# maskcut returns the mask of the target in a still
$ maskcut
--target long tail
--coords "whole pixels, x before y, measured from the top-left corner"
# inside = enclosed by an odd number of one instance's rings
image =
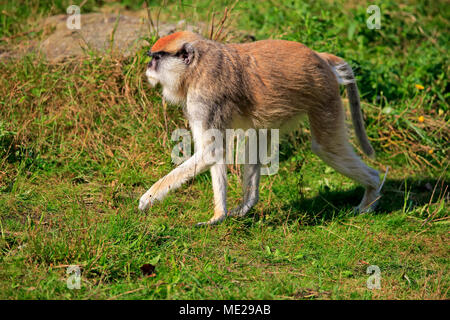
[[[342,59],[334,55],[327,53],[318,53],[320,57],[328,63],[335,74],[340,84],[345,84],[349,100],[353,124],[356,135],[363,151],[370,157],[374,157],[375,153],[374,150],[369,141],[365,130],[363,117],[361,112],[360,99],[356,82],[352,69],[348,63]]]

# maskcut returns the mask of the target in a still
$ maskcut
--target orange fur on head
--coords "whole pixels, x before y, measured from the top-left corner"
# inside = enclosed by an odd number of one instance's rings
[[[153,46],[151,49],[151,53],[162,51],[170,53],[175,53],[181,48],[184,43],[196,40],[201,38],[199,35],[188,31],[179,31],[159,39]]]

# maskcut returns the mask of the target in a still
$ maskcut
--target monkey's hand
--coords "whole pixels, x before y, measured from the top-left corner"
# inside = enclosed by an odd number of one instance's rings
[[[158,199],[157,195],[157,191],[156,184],[155,184],[143,195],[142,195],[139,201],[139,210],[144,211],[153,205]]]
[[[155,202],[160,201],[165,197],[171,188],[170,183],[172,180],[169,175],[159,180],[155,183],[152,186],[140,199],[139,204],[139,210],[144,211],[150,206],[152,206]]]
[[[143,196],[142,195],[139,201],[139,207],[138,207],[140,211],[145,211],[148,207],[153,205],[153,203],[151,200],[151,196],[150,194],[149,196],[147,191]]]

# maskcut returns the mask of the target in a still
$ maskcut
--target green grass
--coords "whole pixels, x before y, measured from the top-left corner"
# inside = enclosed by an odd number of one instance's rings
[[[449,295],[448,144],[449,134],[448,91],[448,6],[445,2],[407,1],[400,5],[393,1],[380,1],[382,30],[368,30],[365,23],[367,3],[351,2],[345,4],[320,1],[242,2],[236,5],[229,30],[230,39],[235,30],[241,29],[259,39],[278,38],[301,41],[315,50],[332,52],[350,61],[358,77],[368,134],[377,152],[377,160],[364,159],[381,172],[390,167],[378,212],[359,216],[352,211],[363,195],[363,188],[329,168],[310,152],[308,124],[282,144],[280,169],[277,175],[262,178],[260,203],[243,219],[229,219],[213,228],[194,228],[195,223],[211,218],[212,191],[209,173],[204,173],[143,214],[137,210],[138,199],[156,180],[173,168],[170,157],[174,143],[170,139],[171,131],[187,125],[178,106],[163,106],[159,90],[149,88],[144,78],[146,46],[133,57],[125,58],[111,54],[102,55],[94,52],[74,61],[53,65],[31,53],[16,61],[0,60],[0,146],[0,298],[7,299],[448,299]],[[68,2],[56,1],[52,4],[24,1],[1,4],[0,9],[8,13],[0,17],[0,48],[43,36],[36,21],[41,16],[63,13]],[[209,21],[212,9],[221,12],[234,2],[174,1],[162,9],[161,17],[177,20]],[[232,166],[229,175],[228,207],[233,208],[240,200],[240,169]],[[66,284],[68,264],[82,267],[81,290],[69,290]],[[369,290],[366,285],[368,265],[377,265],[381,271],[381,290]],[[149,263],[156,266],[155,276],[144,276],[139,267]],[[96,12],[103,2],[88,1],[83,10]],[[142,2],[136,4],[126,1],[123,7],[139,10]]]

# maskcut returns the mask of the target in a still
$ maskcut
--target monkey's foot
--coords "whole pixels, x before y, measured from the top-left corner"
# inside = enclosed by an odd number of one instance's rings
[[[228,212],[228,216],[237,217],[241,217],[245,216],[248,211],[248,208],[246,211],[246,208],[240,205],[240,206],[237,207],[233,209]]]
[[[201,222],[196,224],[195,226],[198,227],[214,225],[218,224],[223,221],[226,217],[227,216],[226,213],[223,214],[219,216],[216,216],[212,217],[209,221],[205,222]]]
[[[360,214],[371,213],[375,211],[379,201],[378,201],[381,196],[378,196],[378,198],[370,204],[368,205],[360,205],[356,207],[354,207],[354,211],[356,214]]]
[[[238,217],[239,217],[243,215],[242,212],[242,208],[243,207],[239,206],[235,208],[230,210],[228,213],[229,216]]]
[[[387,166],[386,171],[384,177],[382,181],[377,189],[371,188],[366,189],[363,199],[360,204],[359,206],[354,208],[355,212],[361,214],[374,212],[378,204],[381,197],[380,193],[383,186],[385,182],[389,168]]]
[[[242,217],[246,215],[255,204],[257,202],[247,202],[247,203],[239,205],[239,206],[229,211],[228,215],[230,216],[237,217]]]
[[[361,202],[358,206],[354,208],[355,213],[360,214],[369,213],[374,212],[378,204],[379,200],[381,196],[378,192],[377,190],[366,190],[366,192]]]

